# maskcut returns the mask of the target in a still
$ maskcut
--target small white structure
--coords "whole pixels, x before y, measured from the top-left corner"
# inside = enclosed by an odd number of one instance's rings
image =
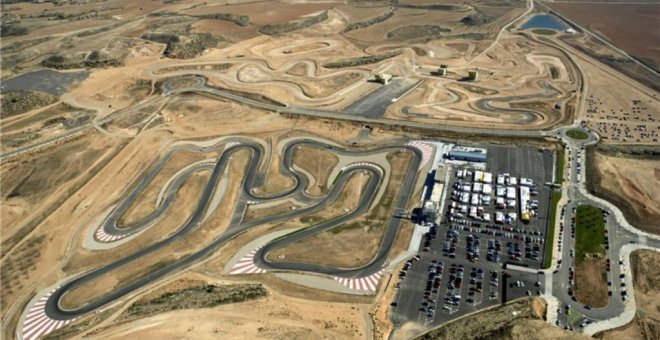
[[[501,224],[504,222],[504,215],[503,213],[498,211],[498,212],[495,213],[495,222]]]
[[[530,187],[534,185],[534,183],[531,179],[525,178],[521,178],[520,181],[520,185],[528,187]]]
[[[376,75],[376,80],[384,85],[386,85],[390,82],[393,77],[392,75],[384,73],[380,73]]]
[[[505,201],[503,197],[497,197],[496,200],[496,207],[500,209],[503,209],[505,206]]]
[[[471,199],[470,203],[475,206],[480,204],[480,195],[475,193],[474,193],[471,195]]]
[[[507,201],[507,208],[515,208],[516,206],[516,200],[512,199]]]
[[[507,178],[507,184],[513,186],[517,185],[518,183],[517,177],[513,176]]]
[[[516,192],[515,187],[507,187],[506,196],[506,198],[511,199],[515,199],[516,197]]]
[[[478,217],[477,216],[477,207],[473,206],[470,209],[469,215],[468,216],[472,218]]]
[[[530,217],[531,217],[529,205],[530,195],[530,191],[529,187],[524,186],[520,186],[520,210],[523,222],[524,221],[529,221]],[[521,179],[521,185],[522,183],[524,179]]]
[[[474,172],[474,176],[473,181],[476,182],[483,182],[484,172],[478,170]]]

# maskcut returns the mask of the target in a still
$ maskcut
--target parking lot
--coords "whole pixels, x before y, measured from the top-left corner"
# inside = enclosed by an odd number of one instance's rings
[[[438,325],[474,311],[521,297],[543,294],[545,278],[538,272],[543,260],[550,189],[543,183],[552,181],[553,158],[551,152],[527,148],[513,148],[493,147],[488,149],[487,164],[479,170],[471,163],[452,163],[450,169],[450,175],[445,187],[444,211],[440,212],[440,223],[433,226],[421,241],[419,254],[407,261],[399,274],[398,293],[392,307],[392,318],[395,325],[400,325],[409,320],[427,325]],[[504,206],[496,204],[499,200],[497,191],[501,186],[515,192],[515,204],[504,199]],[[523,192],[530,192],[529,198],[524,204],[529,207],[529,221],[522,222],[520,200],[521,186]],[[511,264],[528,268],[524,270],[504,269]],[[487,183],[491,188],[483,189]]]

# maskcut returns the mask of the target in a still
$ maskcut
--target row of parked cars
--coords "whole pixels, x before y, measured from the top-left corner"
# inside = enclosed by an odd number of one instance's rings
[[[480,257],[480,242],[479,237],[471,234],[466,236],[466,254],[467,260],[474,263],[478,261]]]
[[[449,276],[447,284],[447,290],[444,301],[445,303],[444,309],[448,310],[452,308],[449,306],[459,306],[462,298],[460,294],[460,290],[464,276],[464,269],[463,265],[452,264],[449,269]],[[454,289],[458,289],[459,293],[458,294],[453,291]]]
[[[426,317],[433,318],[435,314],[435,308],[436,302],[433,298],[434,294],[437,294],[442,280],[444,269],[444,263],[441,261],[432,260],[427,269],[428,276],[423,298],[421,304],[420,311],[426,313]]]
[[[447,230],[444,241],[443,246],[443,251],[444,255],[450,258],[455,258],[459,237],[459,233],[455,230]]]

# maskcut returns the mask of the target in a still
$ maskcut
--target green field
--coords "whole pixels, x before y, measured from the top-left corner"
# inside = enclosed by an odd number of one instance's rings
[[[550,208],[549,223],[548,230],[546,236],[544,261],[543,268],[547,269],[551,266],[552,258],[552,254],[554,246],[554,240],[555,226],[557,211],[557,207],[562,195],[561,191],[557,192],[553,192],[553,194]]]
[[[605,254],[604,246],[604,216],[600,209],[589,205],[581,205],[577,207],[576,216],[576,264],[581,263],[585,258],[585,254]]]
[[[571,138],[578,140],[583,140],[588,138],[588,134],[585,132],[581,130],[575,129],[574,129],[567,131],[565,134]]]
[[[556,34],[556,31],[551,29],[534,29],[532,32],[536,34],[543,35],[552,35]]]

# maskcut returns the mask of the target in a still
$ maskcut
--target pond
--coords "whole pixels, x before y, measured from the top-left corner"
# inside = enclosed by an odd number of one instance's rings
[[[40,70],[17,76],[8,80],[3,80],[0,89],[1,92],[15,91],[20,90],[39,91],[59,96],[65,93],[72,84],[78,81],[84,80],[89,75],[89,71],[65,72],[61,72],[50,70]]]
[[[544,14],[540,14],[534,16],[523,24],[520,28],[522,29],[535,28],[540,28],[560,30],[564,30],[568,28],[561,20],[556,17],[552,15]]]

